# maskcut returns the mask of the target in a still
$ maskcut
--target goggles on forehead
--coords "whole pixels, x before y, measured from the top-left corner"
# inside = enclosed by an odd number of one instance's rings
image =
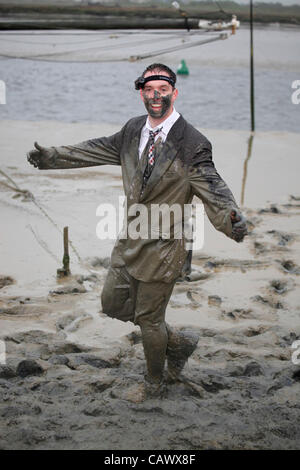
[[[141,76],[134,82],[135,84],[135,88],[136,90],[143,89],[146,83],[150,81],[157,80],[163,80],[168,82],[173,86],[171,87],[175,87],[175,82],[172,78],[165,75],[151,75],[151,76],[144,78],[146,77]]]

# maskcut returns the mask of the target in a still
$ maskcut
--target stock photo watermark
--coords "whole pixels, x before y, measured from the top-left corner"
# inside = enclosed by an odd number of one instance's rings
[[[0,104],[6,104],[6,85],[4,81],[2,80],[0,80]]]
[[[295,80],[294,82],[293,80],[291,87],[296,90],[292,93],[291,98],[292,103],[297,105],[298,104],[300,103],[300,80]]]
[[[4,341],[2,340],[0,340],[0,364],[1,364],[5,365],[6,363],[6,346]]]
[[[100,204],[97,208],[95,215],[101,218],[96,227],[96,235],[101,240],[109,239],[114,240],[118,237],[120,239],[125,239],[130,238],[134,240],[141,239],[151,239],[173,240],[185,238],[186,242],[186,249],[201,250],[204,244],[204,208],[202,204],[184,204],[184,208],[179,204],[151,204],[150,206],[138,203],[133,204],[128,208],[126,196],[119,196],[118,208],[110,203]]]

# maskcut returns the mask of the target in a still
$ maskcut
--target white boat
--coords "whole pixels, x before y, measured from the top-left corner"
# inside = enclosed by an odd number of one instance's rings
[[[220,31],[224,30],[231,29],[234,35],[236,28],[237,30],[240,26],[240,22],[241,21],[237,20],[236,15],[232,15],[232,21],[228,22],[221,20],[214,21],[208,20],[200,19],[198,25],[199,29],[211,30],[216,31]]]

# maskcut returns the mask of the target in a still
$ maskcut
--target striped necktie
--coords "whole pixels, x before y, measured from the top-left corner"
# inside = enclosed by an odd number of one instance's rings
[[[145,187],[154,167],[155,159],[157,156],[155,153],[155,138],[159,133],[162,129],[162,127],[154,131],[149,130],[149,139],[146,146],[145,151],[146,153],[148,148],[147,163],[147,165],[146,165],[143,177],[143,181],[141,193],[143,191]]]
[[[149,130],[149,145],[148,158],[148,162],[150,166],[153,166],[155,162],[155,156],[154,149],[155,141],[155,137],[161,132],[162,128],[162,127],[154,131]]]

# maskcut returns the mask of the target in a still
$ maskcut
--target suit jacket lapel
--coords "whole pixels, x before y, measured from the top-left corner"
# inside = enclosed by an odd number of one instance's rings
[[[167,170],[173,161],[180,148],[180,144],[183,139],[183,131],[185,123],[184,119],[180,116],[171,129],[168,134],[167,138],[162,147],[159,155],[155,163],[155,165],[146,186],[140,199],[141,201],[145,199],[151,192],[154,187],[159,181],[163,175]]]
[[[146,122],[147,116],[142,116],[141,120],[135,131],[134,136],[131,141],[130,145],[129,154],[133,161],[133,168],[135,168],[134,172],[133,172],[130,184],[130,188],[128,196],[128,204],[136,203],[139,201],[142,185],[143,179],[143,175],[142,162],[139,158],[139,146],[141,134],[142,129]]]

